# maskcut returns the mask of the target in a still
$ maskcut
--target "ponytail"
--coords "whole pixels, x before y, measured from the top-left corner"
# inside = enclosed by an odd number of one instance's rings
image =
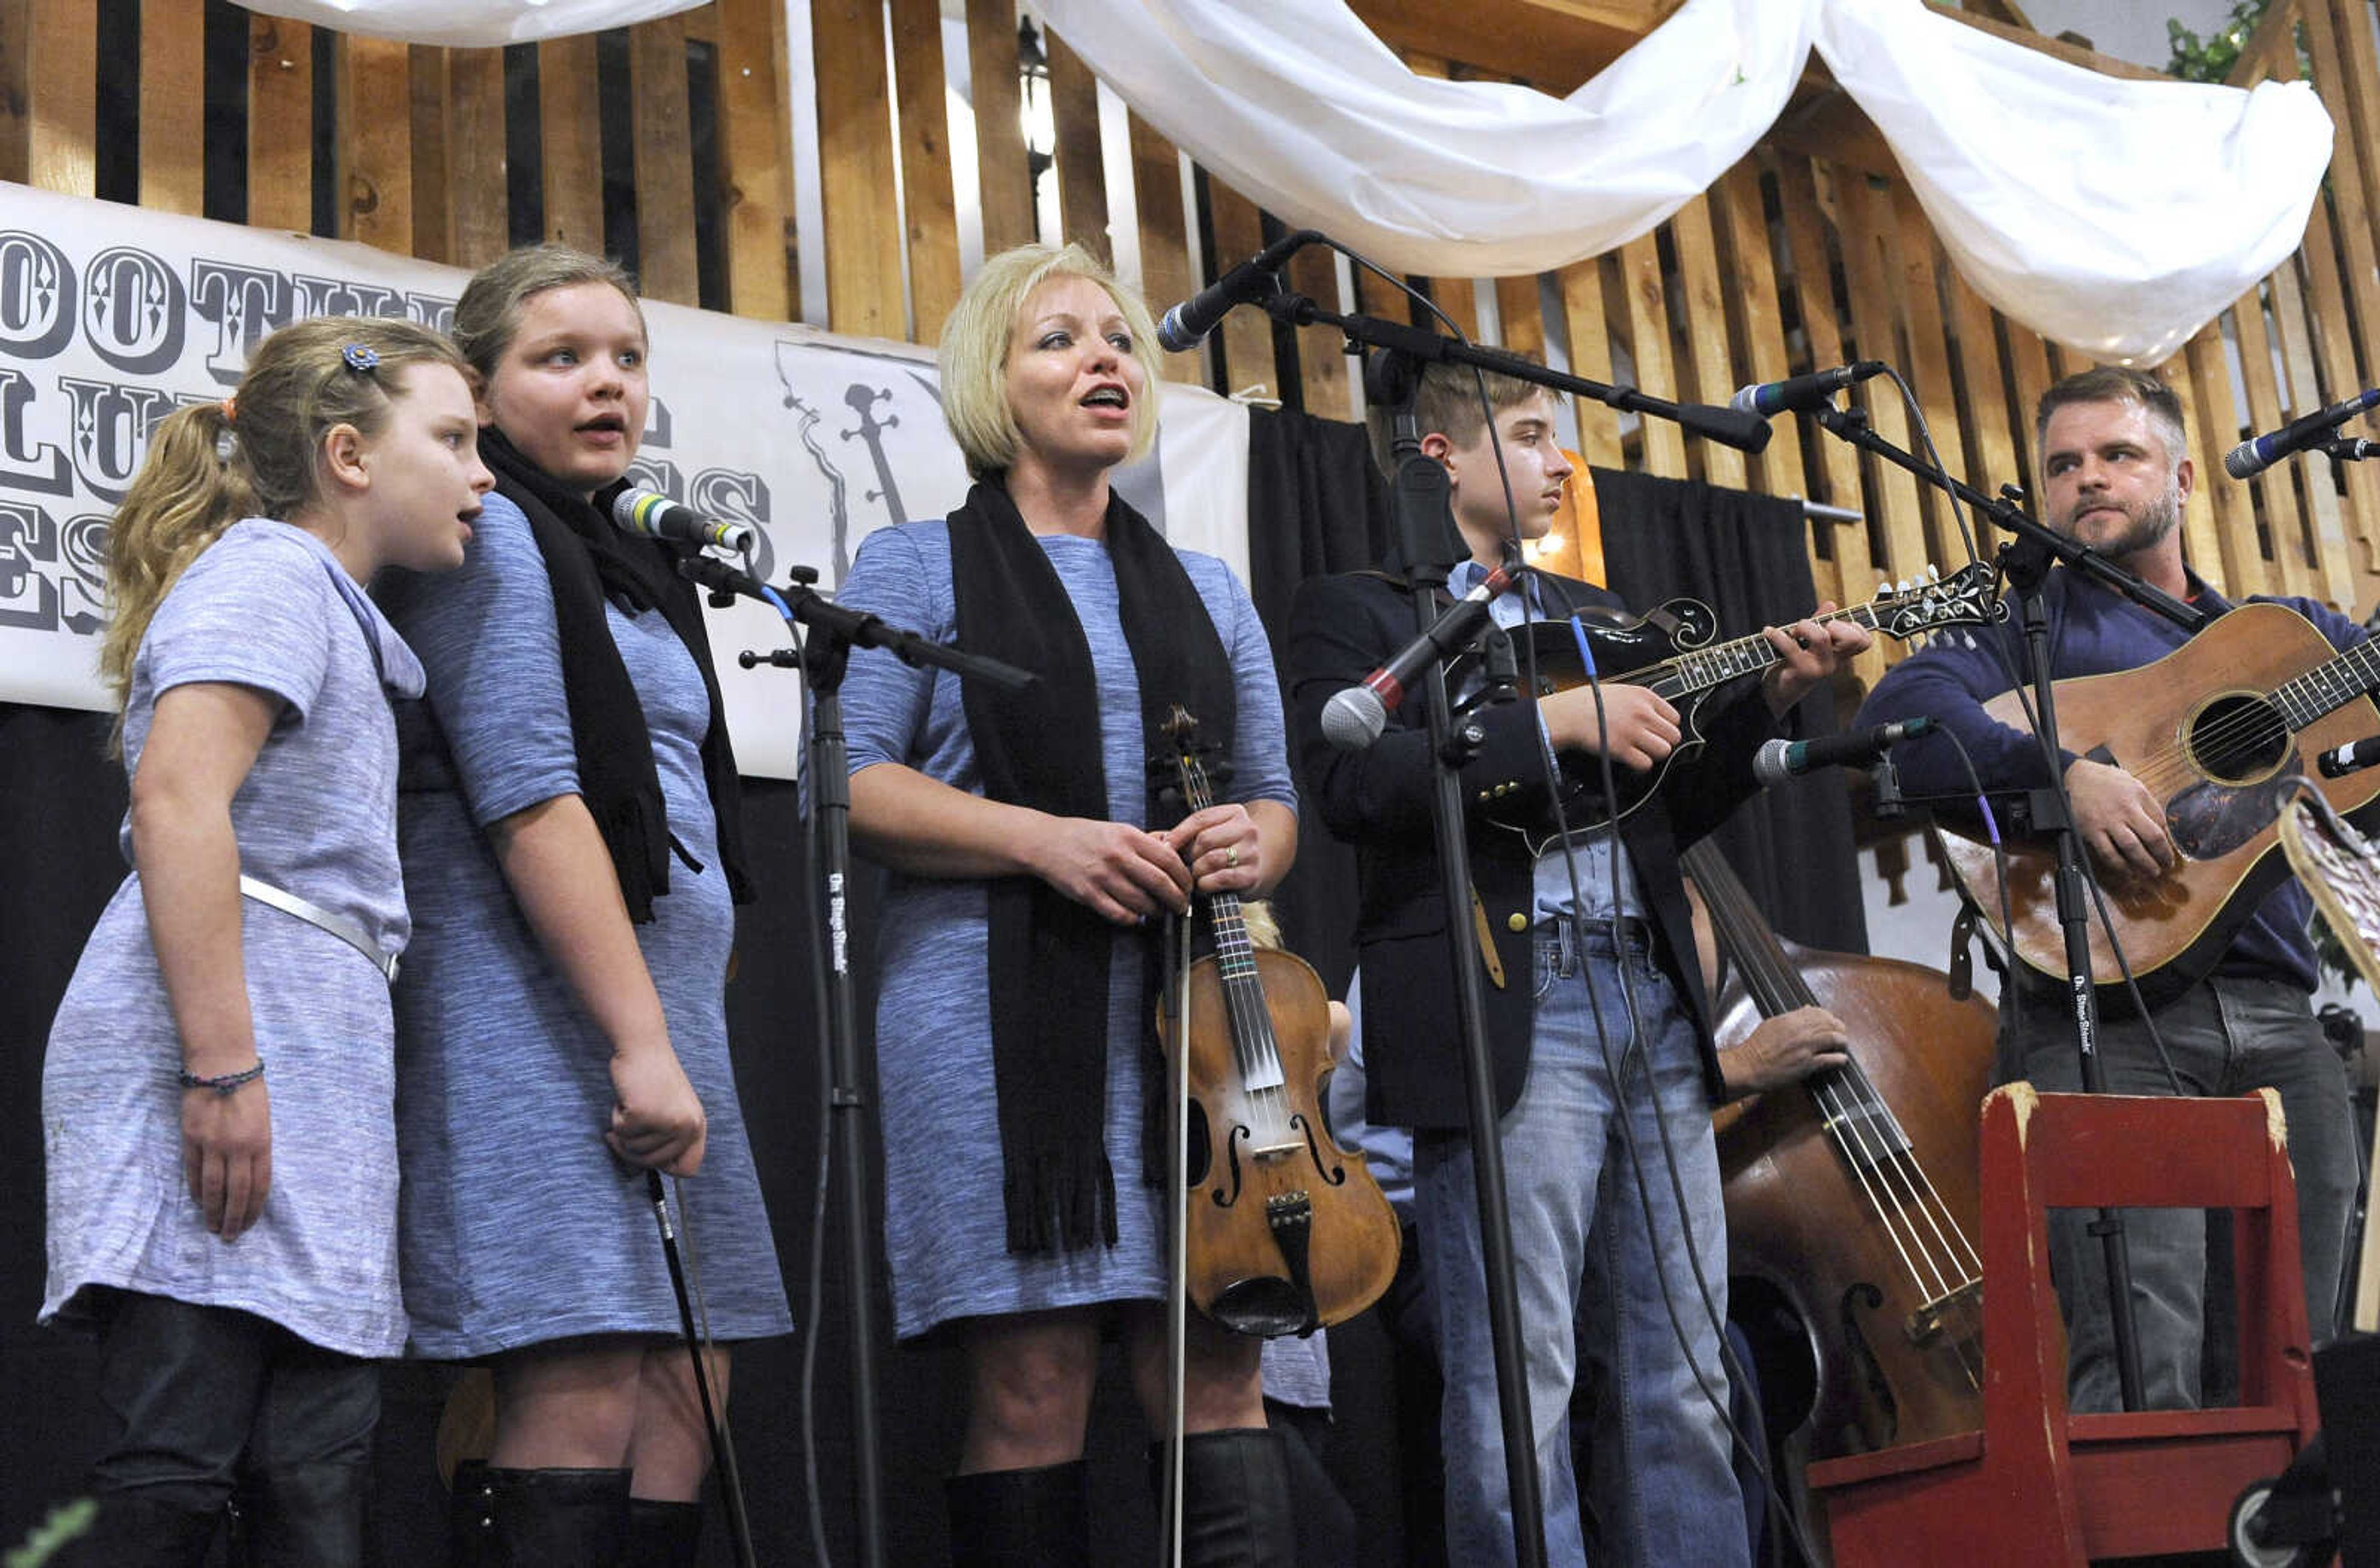
[[[225,404],[204,403],[180,407],[162,420],[152,434],[149,451],[108,530],[106,586],[113,614],[101,649],[100,668],[114,695],[119,715],[128,698],[134,658],[156,609],[181,572],[235,521],[253,510],[252,491],[239,467],[229,461],[225,449],[233,420]]]

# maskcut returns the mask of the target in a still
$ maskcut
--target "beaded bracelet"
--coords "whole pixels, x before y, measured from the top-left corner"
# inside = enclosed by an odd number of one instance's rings
[[[219,1096],[228,1096],[245,1084],[259,1079],[264,1075],[265,1065],[261,1056],[256,1064],[248,1069],[212,1076],[200,1076],[184,1070],[179,1073],[180,1085],[184,1089],[198,1088],[211,1089]]]

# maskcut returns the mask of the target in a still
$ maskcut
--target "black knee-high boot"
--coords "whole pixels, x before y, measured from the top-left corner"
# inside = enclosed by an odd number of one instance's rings
[[[1088,1526],[1085,1498],[1086,1463],[1080,1461],[1030,1469],[983,1472],[950,1477],[945,1486],[953,1568],[1082,1568],[1088,1563]]]
[[[1188,1434],[1184,1443],[1184,1559],[1190,1568],[1293,1568],[1294,1528],[1285,1453],[1279,1435],[1267,1428],[1237,1428]]]
[[[703,1522],[702,1505],[698,1502],[675,1501],[632,1498],[628,1508],[627,1548],[623,1560],[625,1568],[692,1568],[697,1562]]]
[[[450,1559],[456,1568],[624,1568],[629,1513],[629,1472],[625,1469],[511,1469],[468,1462],[456,1467],[450,1516]]]

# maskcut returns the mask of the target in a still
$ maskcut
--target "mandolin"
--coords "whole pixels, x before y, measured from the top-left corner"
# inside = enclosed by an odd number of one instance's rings
[[[2120,945],[2151,1007],[2170,999],[2204,976],[2289,868],[2278,846],[2278,820],[2312,751],[2326,750],[2380,731],[2380,710],[2367,693],[2380,683],[2380,643],[2365,641],[2341,653],[2303,616],[2278,603],[2248,603],[2228,611],[2171,654],[2134,670],[2060,680],[2054,687],[2061,744],[2070,752],[2123,767],[2157,795],[2180,863],[2158,879],[2106,877],[2101,883]],[[2067,968],[2054,897],[2055,851],[2046,841],[2009,843],[2007,893],[2015,933],[2002,920],[1999,877],[1991,849],[1950,823],[1937,821],[1948,861],[1965,895],[2032,970],[2062,983]],[[2312,782],[2335,811],[2351,812],[2380,796],[2380,769]],[[2094,977],[2107,987],[2121,975],[2105,930],[2095,918],[2089,929]],[[1985,712],[2013,728],[2027,724],[2013,690],[1985,703]]]
[[[1649,770],[1614,769],[1619,819],[1624,819],[1658,790],[1670,768],[1702,747],[1699,715],[1712,691],[1743,676],[1759,675],[1777,662],[1777,651],[1762,634],[1715,644],[1716,614],[1697,600],[1678,598],[1643,617],[1617,624],[1537,620],[1509,630],[1532,644],[1539,696],[1576,687],[1588,677],[1577,641],[1583,634],[1601,680],[1649,687],[1681,713],[1682,740],[1668,759]],[[1946,578],[1885,586],[1867,602],[1815,617],[1823,624],[1847,620],[1874,632],[1906,639],[1954,626],[1987,624],[2006,617],[1988,564],[1973,563]],[[1574,832],[1607,822],[1599,763],[1590,755],[1564,757],[1560,819]],[[1550,807],[1516,813],[1490,802],[1481,815],[1492,826],[1519,835],[1532,857],[1544,854],[1559,836]],[[1457,690],[1481,668],[1478,657],[1467,655],[1450,668],[1450,687]]]

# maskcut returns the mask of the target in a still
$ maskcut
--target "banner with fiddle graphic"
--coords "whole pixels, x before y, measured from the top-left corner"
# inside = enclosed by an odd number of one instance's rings
[[[0,699],[100,711],[111,705],[94,667],[103,624],[104,533],[162,417],[178,405],[221,398],[237,384],[252,345],[288,321],[331,313],[387,315],[444,328],[468,273],[354,245],[48,193],[0,181]],[[781,586],[793,565],[813,566],[829,592],[841,583],[860,538],[880,526],[947,513],[965,493],[965,468],[942,424],[931,350],[647,301],[654,395],[634,477],[711,517],[754,525],[756,572]],[[1167,386],[1160,453],[1118,479],[1123,492],[1178,542],[1220,555],[1246,577],[1245,419],[1241,408],[1197,388]],[[784,645],[784,626],[766,607],[745,602],[711,613],[711,640],[740,764],[748,774],[791,778],[798,767],[799,677],[790,670],[740,667],[736,653]]]

